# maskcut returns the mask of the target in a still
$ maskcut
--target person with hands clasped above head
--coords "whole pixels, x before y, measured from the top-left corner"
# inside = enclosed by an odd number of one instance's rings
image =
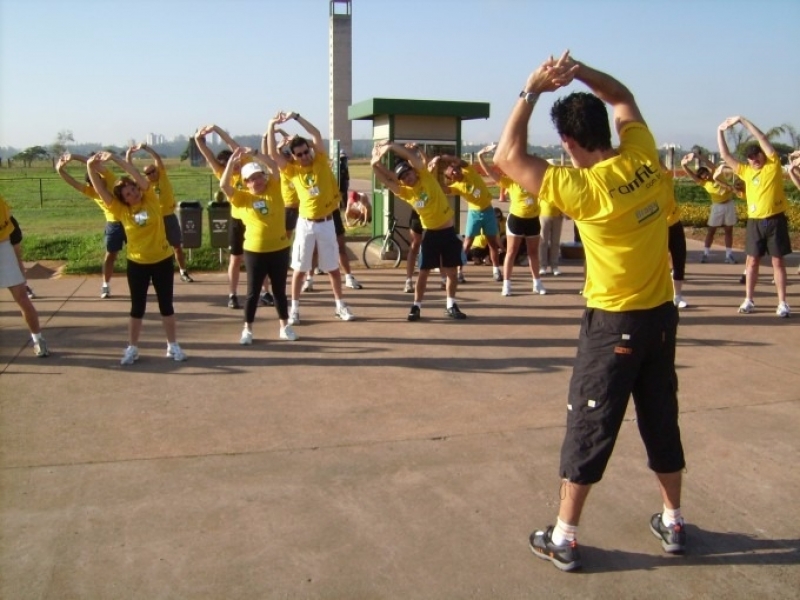
[[[512,179],[536,196],[545,198],[578,224],[586,256],[587,279],[584,294],[587,305],[581,325],[577,355],[570,384],[565,437],[560,454],[561,500],[556,524],[530,534],[532,552],[566,572],[582,565],[577,539],[578,522],[591,487],[601,479],[611,455],[631,394],[636,408],[638,428],[647,453],[649,468],[655,472],[665,508],[650,518],[649,528],[667,553],[684,552],[686,535],[680,507],[682,475],[685,463],[678,422],[677,377],[675,369],[675,353],[678,318],[669,271],[667,215],[675,204],[661,170],[655,140],[647,127],[630,90],[614,78],[573,59],[567,51],[558,59],[548,58],[529,77],[506,124],[493,160]],[[528,123],[539,96],[569,84],[574,79],[584,83],[593,93],[577,92],[556,100],[549,114],[574,167],[556,167],[528,153]],[[621,145],[613,148],[606,104],[610,105]]]
[[[267,275],[271,284],[276,309],[280,322],[279,339],[294,341],[297,337],[288,321],[289,316],[286,292],[286,284],[290,255],[290,242],[286,233],[285,213],[277,167],[273,161],[265,156],[255,156],[251,162],[240,167],[243,150],[237,147],[228,161],[220,182],[220,187],[233,205],[240,209],[240,214],[245,224],[244,260],[247,273],[248,289],[245,306],[245,321],[240,340],[241,345],[251,345],[253,340],[253,324],[259,300],[259,293]],[[233,174],[237,169],[248,190],[237,190],[232,184]]]
[[[459,309],[455,301],[458,284],[457,271],[461,263],[462,245],[455,231],[453,210],[438,180],[429,170],[421,154],[400,144],[387,141],[376,144],[372,153],[371,164],[377,180],[399,198],[411,205],[418,214],[424,231],[421,246],[422,261],[414,292],[414,302],[407,317],[408,322],[420,320],[422,302],[427,286],[430,270],[439,267],[446,278],[446,316],[458,320],[466,319],[466,315]],[[382,163],[383,157],[390,151],[400,158],[391,171]]]
[[[299,216],[292,251],[291,307],[288,321],[291,326],[300,323],[299,302],[305,272],[311,270],[314,251],[317,247],[319,268],[328,273],[336,305],[335,316],[344,321],[350,321],[355,318],[343,299],[341,273],[339,267],[339,248],[332,214],[339,208],[339,192],[319,130],[296,112],[279,112],[269,123],[266,136],[269,156],[277,165],[281,172],[294,186],[299,202]],[[289,143],[292,160],[287,160],[278,147],[275,135],[277,126],[292,120],[296,121],[310,134],[311,140],[298,136],[293,137]]]
[[[151,188],[149,181],[128,162],[109,152],[101,152],[91,157],[87,163],[87,169],[93,186],[116,219],[122,223],[127,237],[127,277],[131,301],[128,341],[128,345],[120,362],[121,365],[132,365],[139,357],[138,344],[146,307],[148,291],[151,281],[155,290],[167,342],[166,356],[176,361],[185,361],[187,357],[177,342],[176,333],[176,321],[173,306],[173,293],[174,275],[173,252],[166,237],[160,202]],[[117,181],[110,193],[104,186],[98,168],[108,161],[114,162],[127,174]]]
[[[783,174],[779,156],[764,133],[741,115],[726,119],[719,127],[717,136],[721,157],[745,183],[748,214],[746,229],[746,297],[737,311],[743,314],[752,313],[755,309],[753,298],[758,276],[760,259],[768,252],[771,257],[778,299],[777,316],[784,318],[789,317],[791,312],[786,299],[786,272],[784,256],[792,252],[787,219],[785,212],[788,205],[783,185]],[[725,131],[739,123],[757,140],[745,148],[746,163],[739,161],[730,153],[725,136]]]

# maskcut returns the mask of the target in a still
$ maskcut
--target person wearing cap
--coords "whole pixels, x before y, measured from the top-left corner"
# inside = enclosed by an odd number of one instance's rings
[[[528,77],[505,126],[493,158],[496,165],[536,197],[543,197],[578,223],[586,259],[586,307],[580,329],[577,353],[569,387],[566,428],[560,456],[560,500],[556,524],[532,532],[528,542],[536,557],[549,561],[564,572],[583,566],[577,538],[579,522],[591,488],[602,479],[622,425],[631,395],[635,404],[637,424],[664,508],[651,516],[647,525],[666,553],[681,554],[687,546],[687,533],[681,509],[682,473],[686,465],[681,439],[675,358],[678,319],[669,269],[667,216],[675,203],[660,167],[657,145],[630,90],[614,77],[573,59],[567,50],[560,58],[547,57]],[[586,85],[590,92],[574,92],[555,101],[549,115],[573,166],[555,166],[529,152],[528,126],[539,95],[559,89],[574,80]],[[607,104],[610,105],[620,145],[613,146]]]
[[[32,338],[34,353],[38,358],[43,358],[49,355],[47,344],[42,334],[38,313],[27,293],[26,286],[26,279],[10,239],[15,227],[10,207],[0,195],[0,287],[8,289],[21,311]]]
[[[85,175],[85,183],[80,183],[66,171],[66,165],[73,161],[86,164],[89,158],[76,154],[66,153],[61,156],[56,164],[56,171],[65,182],[85,196],[93,200],[102,210],[106,220],[104,233],[105,253],[102,268],[102,280],[100,299],[106,299],[111,297],[110,283],[114,273],[114,265],[119,252],[126,242],[126,237],[124,227],[107,208],[99,193],[92,185],[88,174]],[[101,171],[102,179],[105,189],[109,190],[114,187],[116,180],[116,175],[108,169],[103,168]]]
[[[407,317],[408,322],[420,320],[422,303],[431,269],[439,268],[446,278],[446,316],[458,320],[466,319],[466,315],[459,309],[455,300],[458,284],[457,271],[462,262],[462,246],[454,227],[454,212],[439,181],[429,170],[421,153],[397,143],[387,141],[377,143],[373,149],[371,163],[376,178],[397,197],[409,204],[418,213],[425,232],[421,247],[422,259],[414,293],[414,300]],[[382,164],[383,157],[390,151],[400,158],[392,171]]]
[[[291,243],[286,233],[285,212],[277,166],[269,157],[256,155],[251,162],[241,165],[241,161],[244,151],[238,147],[230,158],[220,181],[220,189],[225,193],[232,205],[238,208],[245,224],[244,261],[247,274],[247,293],[245,305],[245,319],[240,341],[241,345],[251,345],[253,341],[253,324],[259,300],[259,293],[265,280],[268,275],[280,323],[279,339],[293,341],[298,338],[288,322],[289,316],[286,283],[289,264]],[[234,171],[238,170],[247,190],[237,190],[232,183]]]
[[[182,246],[182,237],[180,225],[175,212],[175,201],[174,192],[161,156],[145,143],[129,147],[126,153],[126,160],[132,164],[133,155],[138,151],[144,151],[152,157],[154,162],[143,169],[144,174],[150,182],[162,205],[162,215],[164,219],[167,239],[173,249],[175,257],[179,267],[180,278],[184,282],[190,283],[194,281],[186,267],[186,261]]]
[[[328,273],[335,301],[335,316],[344,321],[350,321],[355,318],[343,299],[342,280],[339,264],[339,249],[334,222],[334,212],[338,212],[339,196],[335,178],[328,159],[321,134],[317,128],[297,113],[280,111],[269,122],[266,135],[268,154],[285,177],[294,185],[299,201],[299,217],[292,250],[291,308],[289,314],[289,325],[300,324],[299,301],[305,272],[311,270],[315,247],[318,254],[319,268]],[[288,160],[278,148],[275,137],[277,126],[292,120],[296,121],[312,136],[310,141],[300,136],[293,137],[289,143],[292,159]]]
[[[87,169],[93,186],[115,218],[123,224],[127,239],[127,275],[131,304],[128,332],[128,345],[120,362],[122,366],[131,365],[139,359],[138,342],[142,329],[149,288],[151,281],[155,290],[167,342],[166,356],[178,362],[188,359],[177,341],[177,329],[173,303],[174,270],[173,251],[167,240],[160,202],[148,180],[131,164],[120,157],[109,152],[101,152],[91,157],[87,163]],[[115,184],[112,193],[105,188],[99,170],[108,160],[114,163],[126,173]]]
[[[783,183],[783,173],[778,154],[764,133],[743,116],[735,116],[727,119],[719,126],[717,138],[721,157],[745,184],[748,212],[747,216],[745,249],[747,257],[745,266],[746,280],[746,297],[738,309],[738,313],[747,314],[754,312],[755,306],[753,299],[758,276],[760,259],[767,253],[771,256],[774,278],[778,299],[776,314],[783,318],[790,317],[791,311],[786,299],[786,270],[784,256],[792,252],[787,219],[785,212],[788,205]],[[740,123],[757,140],[745,148],[746,163],[739,161],[729,150],[724,132]]]

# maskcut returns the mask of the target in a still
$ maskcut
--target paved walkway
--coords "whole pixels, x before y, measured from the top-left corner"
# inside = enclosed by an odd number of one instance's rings
[[[582,306],[580,264],[565,264],[562,278],[547,278],[548,296],[530,294],[524,269],[516,269],[517,295],[503,299],[488,267],[469,267],[458,299],[469,320],[455,323],[443,317],[444,294],[431,289],[418,324],[404,320],[410,302],[401,271],[358,271],[366,289],[347,293],[357,321],[337,322],[324,276],[301,302],[300,342],[280,342],[273,309],[259,309],[252,348],[237,345],[242,314],[225,308],[225,275],[200,273],[195,284],[175,283],[180,340],[191,359],[183,364],[165,359],[162,333],[152,304],[142,334],[141,361],[128,369],[118,365],[124,345],[128,305],[123,277],[113,279],[114,298],[101,302],[96,276],[33,280],[53,356],[36,360],[9,294],[0,296],[0,597],[9,599],[112,598],[370,598],[796,598],[800,589],[800,480],[794,467],[800,460],[800,319],[777,319],[773,289],[763,277],[755,315],[738,315],[740,266],[697,263],[699,245],[691,241],[686,296],[693,306],[682,313],[678,352],[683,434],[688,460],[684,501],[691,550],[685,558],[666,556],[648,529],[648,517],[661,508],[653,476],[648,472],[632,412],[627,417],[606,477],[591,494],[580,532],[585,570],[565,575],[529,553],[528,533],[553,521],[558,501],[557,469],[565,416],[565,400]],[[797,277],[793,275],[789,298],[797,294]]]

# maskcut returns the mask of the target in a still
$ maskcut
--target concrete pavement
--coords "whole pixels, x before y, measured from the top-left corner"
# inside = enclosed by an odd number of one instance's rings
[[[242,313],[225,308],[225,275],[198,273],[194,284],[175,283],[179,339],[190,358],[185,364],[168,361],[155,303],[150,305],[142,337],[140,362],[120,368],[129,306],[123,276],[113,279],[114,299],[100,301],[98,277],[68,277],[32,280],[52,357],[35,359],[16,308],[6,292],[0,296],[0,595],[7,599],[114,598],[721,598],[796,598],[800,589],[800,482],[796,470],[800,424],[800,318],[778,319],[768,275],[762,276],[755,315],[739,315],[741,265],[698,263],[700,244],[691,241],[685,296],[692,306],[682,313],[678,350],[682,429],[688,462],[683,503],[690,543],[686,557],[666,556],[648,528],[649,516],[662,508],[653,475],[649,473],[631,410],[605,478],[591,493],[580,529],[584,571],[567,575],[533,556],[526,545],[529,533],[554,521],[558,499],[557,467],[565,417],[565,402],[582,308],[580,264],[565,264],[563,277],[546,279],[547,296],[532,295],[525,268],[515,269],[515,296],[503,299],[488,267],[467,267],[468,283],[459,289],[459,303],[469,320],[455,323],[444,318],[444,293],[430,288],[419,323],[404,320],[412,297],[402,292],[402,271],[357,271],[365,289],[346,293],[357,321],[337,322],[325,276],[315,279],[316,292],[302,297],[298,343],[280,342],[274,309],[259,308],[253,347],[238,346]],[[798,293],[798,277],[792,275],[789,300]]]

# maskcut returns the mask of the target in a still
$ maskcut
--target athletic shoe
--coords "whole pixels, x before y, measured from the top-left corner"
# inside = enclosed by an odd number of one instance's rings
[[[725,264],[737,264],[737,262],[733,255],[726,255],[725,259],[724,260]]]
[[[533,284],[533,288],[532,288],[534,293],[542,295],[545,295],[547,292],[541,280],[534,280]]]
[[[662,513],[656,513],[651,517],[650,528],[655,537],[661,540],[662,547],[666,553],[679,554],[684,553],[686,544],[686,535],[683,522],[667,526],[662,523]]]
[[[191,283],[195,281],[193,279],[191,276],[188,272],[187,270],[184,270],[180,271],[180,277],[183,282]]]
[[[126,349],[122,358],[119,363],[124,366],[128,365],[132,365],[139,358],[138,347],[129,345]]]
[[[304,292],[312,292],[314,291],[313,286],[313,281],[306,279],[303,284],[301,291]]]
[[[544,276],[546,274],[546,270],[544,268],[540,268],[538,272],[538,273],[540,276]]]
[[[291,310],[289,317],[287,321],[288,325],[296,325],[300,324],[300,317],[299,310],[293,310],[292,312]]]
[[[739,280],[739,283],[742,284],[746,284],[746,274],[742,274]]]
[[[30,299],[34,299],[36,298],[36,294],[35,293],[30,287],[26,285],[26,293],[28,298]]]
[[[452,307],[446,309],[446,314],[449,318],[457,320],[462,320],[468,317],[462,312],[460,310],[457,304],[454,303]]]
[[[559,569],[563,571],[570,571],[581,568],[582,564],[577,541],[568,542],[562,545],[555,545],[552,540],[552,534],[554,526],[550,525],[545,531],[536,531],[530,535],[529,540],[530,547],[535,556],[551,562]]]
[[[707,263],[709,260],[709,255],[705,254],[704,254],[701,256],[700,263]]]
[[[785,302],[781,302],[778,306],[776,312],[777,316],[784,318],[788,318],[791,313],[789,305]]]
[[[166,354],[166,357],[171,358],[177,362],[182,362],[187,360],[187,356],[180,347],[178,343],[175,343],[168,346]]]
[[[346,277],[346,279],[345,286],[352,289],[363,289],[363,286],[354,278],[356,277]]]
[[[247,329],[243,329],[241,335],[240,341],[240,345],[252,345],[253,341],[253,335],[252,331]]]
[[[686,308],[689,306],[688,304],[682,296],[683,295],[675,295],[673,301],[675,306],[680,309]]]
[[[269,291],[265,291],[261,294],[260,299],[261,303],[267,306],[271,307],[275,305],[274,297]]]
[[[420,307],[416,305],[412,305],[407,316],[407,321],[418,321],[421,316],[421,311]]]
[[[295,341],[299,338],[291,326],[287,324],[286,326],[280,328],[279,337],[280,339],[288,341]]]
[[[322,275],[326,273],[320,269],[318,267],[314,269],[314,275]]]
[[[34,342],[33,347],[34,353],[36,357],[43,358],[49,356],[49,351],[45,339],[41,336],[38,342]]]
[[[755,306],[753,302],[749,299],[745,299],[745,300],[740,306],[737,313],[744,314],[749,314],[754,312]]]
[[[346,304],[342,303],[340,307],[335,310],[335,316],[344,321],[350,321],[355,319],[355,316],[351,312]]]
[[[493,273],[493,278],[495,282],[499,282],[503,281],[503,279],[502,274],[498,271]]]
[[[237,295],[236,294],[232,294],[230,295],[229,296],[228,302],[227,304],[228,308],[235,309],[240,309],[241,307],[239,304]]]
[[[404,292],[407,293],[413,293],[414,291],[414,286],[412,282],[413,281],[407,280],[404,286]]]
[[[103,285],[101,288],[101,293],[100,298],[102,299],[106,299],[110,297],[111,297],[110,290],[110,286],[108,285]]]
[[[559,276],[562,274],[559,268],[558,269],[557,267],[553,269],[552,274],[554,276]]]
[[[506,283],[504,282],[501,293],[501,296],[510,296],[512,295],[510,282]]]
[[[462,272],[458,272],[457,277],[457,281],[459,284],[463,284],[467,282],[466,281],[465,277]]]

